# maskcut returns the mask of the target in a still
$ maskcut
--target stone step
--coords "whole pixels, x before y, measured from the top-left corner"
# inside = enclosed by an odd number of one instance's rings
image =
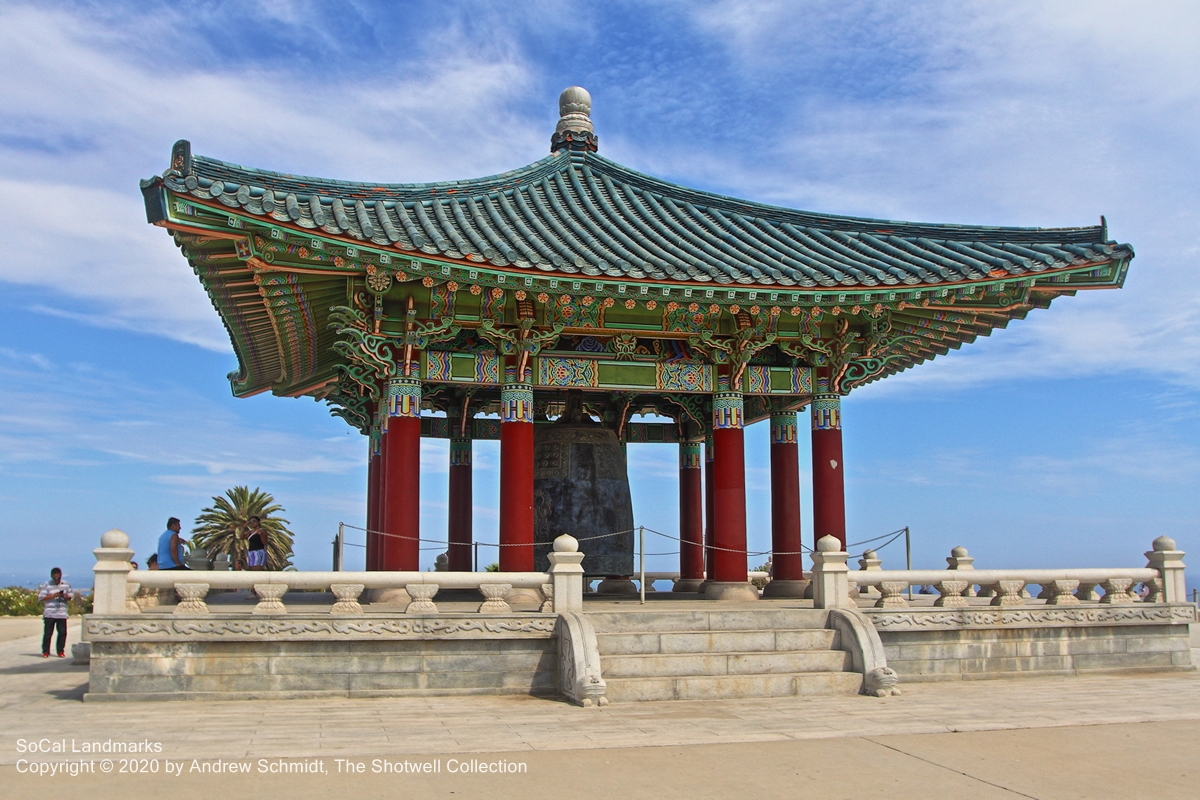
[[[732,631],[778,629],[824,629],[829,611],[814,609],[718,610],[665,611],[661,610],[623,610],[615,612],[585,612],[598,633],[615,632],[717,631],[721,630]]]
[[[605,678],[607,686],[606,696],[613,702],[672,700],[701,700],[791,696],[856,695],[860,688],[862,676],[852,672],[810,672],[806,673],[700,676],[650,678]]]
[[[814,651],[662,654],[608,656],[602,660],[602,671],[605,678],[624,678],[761,675],[774,674],[817,673],[843,671],[853,668],[850,654],[835,650],[816,650]]]
[[[602,657],[625,655],[700,653],[815,651],[837,650],[841,645],[838,631],[826,629],[777,630],[751,630],[683,630],[663,632],[597,633],[598,648]]]

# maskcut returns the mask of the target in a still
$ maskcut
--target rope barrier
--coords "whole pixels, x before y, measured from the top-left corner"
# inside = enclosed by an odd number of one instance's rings
[[[381,531],[376,531],[342,522],[343,527],[375,535],[439,545],[439,547],[430,547],[418,548],[422,551],[431,551],[453,546],[466,547],[509,547],[552,546],[554,542],[512,543],[473,542],[468,543],[408,536]],[[643,526],[645,532],[675,541],[683,545],[724,552],[743,553],[748,557],[801,555],[810,554],[814,550],[801,543],[801,551],[776,551],[770,550],[758,551],[721,547],[715,545],[686,541],[679,537]],[[898,530],[865,540],[848,544],[848,548],[887,539],[883,544],[871,549],[877,552],[883,549],[905,534],[906,527]],[[636,532],[637,528],[585,537],[574,537],[580,542],[599,540]],[[681,550],[643,554],[647,556],[658,556],[677,555]],[[365,548],[365,544],[344,542],[351,546]],[[850,556],[850,558],[863,558],[865,552]]]
[[[441,545],[450,546],[462,546],[469,547],[477,544],[481,546],[506,547],[548,546],[553,546],[553,541],[524,543],[454,542],[447,540],[422,538],[409,536],[382,531],[377,531],[345,523],[340,523],[346,528],[361,531],[368,534]],[[620,531],[586,537],[575,537],[581,542],[613,537],[633,532],[637,529],[629,529]],[[424,550],[431,550],[437,548],[420,548]],[[365,547],[365,545],[358,545],[353,546]]]

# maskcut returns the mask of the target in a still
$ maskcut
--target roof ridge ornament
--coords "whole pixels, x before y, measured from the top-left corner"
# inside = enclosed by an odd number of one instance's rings
[[[559,98],[560,119],[551,140],[551,152],[555,153],[561,150],[584,151],[597,152],[599,142],[590,119],[591,97],[585,88],[574,86],[564,89]]]

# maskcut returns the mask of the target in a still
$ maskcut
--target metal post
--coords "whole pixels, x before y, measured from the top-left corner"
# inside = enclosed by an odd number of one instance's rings
[[[344,571],[344,523],[339,523],[339,531],[337,539],[337,549],[336,558],[337,564],[334,571]]]
[[[646,591],[645,578],[644,549],[644,526],[639,526],[639,576],[640,598],[641,604],[645,604],[645,595]]]
[[[473,571],[478,573],[478,562],[479,542],[473,542]]]
[[[906,569],[910,571],[912,570],[910,533],[908,525],[904,529],[906,545]],[[910,583],[908,587],[908,598],[911,603],[912,600],[912,587]]]

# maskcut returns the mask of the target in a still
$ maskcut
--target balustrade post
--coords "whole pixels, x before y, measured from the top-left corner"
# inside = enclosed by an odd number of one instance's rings
[[[995,606],[1017,606],[1025,604],[1021,593],[1026,583],[1022,580],[1001,580],[989,587],[994,593],[990,605]]]
[[[255,614],[287,614],[287,609],[281,599],[288,590],[287,584],[277,583],[262,583],[253,585],[253,589],[259,601],[251,612]]]
[[[934,603],[934,607],[957,608],[967,607],[969,603],[964,595],[971,583],[966,580],[953,579],[955,580],[943,580],[935,585],[939,592],[939,596]]]
[[[129,536],[119,529],[111,529],[102,535],[100,548],[93,550],[96,561],[94,567],[93,613],[99,615],[122,614],[127,612],[127,590],[128,574],[131,569],[130,561],[134,554],[133,550],[128,548]]]
[[[1049,591],[1046,605],[1078,605],[1080,601],[1076,594],[1081,582],[1077,580],[1054,580],[1043,588]]]
[[[906,608],[909,604],[903,593],[908,589],[909,585],[907,581],[883,581],[880,585],[881,598],[873,605],[877,608]]]
[[[176,583],[175,590],[181,599],[174,609],[174,614],[209,614],[209,609],[204,601],[210,587],[208,583]]]
[[[881,571],[882,560],[878,556],[877,551],[870,549],[864,551],[863,556],[858,561],[860,571]],[[873,596],[879,592],[874,587],[869,585],[862,585],[859,589],[860,596]]]
[[[549,573],[551,577],[553,611],[557,613],[572,612],[583,612],[584,571],[581,565],[584,555],[578,548],[578,540],[567,534],[562,534],[554,540],[552,552],[547,555],[550,563]]]
[[[1161,575],[1163,602],[1172,603],[1186,603],[1185,565],[1182,560],[1185,553],[1176,549],[1176,541],[1166,536],[1160,536],[1154,540],[1151,551],[1144,553],[1148,560],[1148,567],[1159,571]]]
[[[1105,595],[1100,600],[1100,604],[1122,604],[1135,602],[1134,597],[1130,594],[1129,590],[1133,583],[1133,580],[1128,578],[1110,578],[1101,584],[1105,591]]]
[[[405,588],[412,600],[405,609],[405,613],[412,614],[437,613],[437,607],[433,600],[439,589],[439,584],[413,583],[415,584],[406,584]]]
[[[334,583],[330,588],[336,599],[330,611],[331,614],[363,614],[363,609],[357,600],[365,588],[364,584],[342,584]]]
[[[975,559],[969,556],[968,550],[965,547],[957,546],[951,549],[951,555],[946,558],[948,570],[957,570],[961,571],[970,570],[974,570],[973,564]],[[963,597],[973,597],[977,595],[972,581],[968,580],[967,585],[963,593]]]
[[[814,608],[850,608],[854,607],[849,594],[849,569],[846,564],[849,554],[841,549],[841,542],[833,536],[827,535],[818,540],[812,556],[813,563],[812,578],[814,589]]]
[[[478,613],[508,613],[512,611],[511,607],[504,599],[513,588],[511,584],[481,584],[479,588],[485,599],[478,609]]]

